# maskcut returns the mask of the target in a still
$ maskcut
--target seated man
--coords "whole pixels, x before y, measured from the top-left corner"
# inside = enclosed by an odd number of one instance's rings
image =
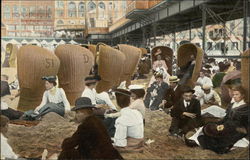
[[[144,132],[143,118],[141,113],[137,110],[129,107],[130,103],[130,97],[131,93],[129,91],[121,89],[117,89],[115,92],[118,106],[122,108],[120,112],[121,113],[120,117],[117,118],[115,124],[116,129],[114,137],[114,146],[121,151],[142,151],[143,144]]]
[[[166,89],[167,91],[168,85],[168,84],[164,82],[163,81],[163,75],[161,74],[156,74],[155,77],[156,81],[153,83],[151,85],[147,90],[146,96],[144,101],[145,107],[149,108],[151,110],[158,110],[161,103],[165,94]]]
[[[166,91],[164,98],[160,106],[163,108],[166,113],[169,113],[169,109],[172,108],[174,104],[178,102],[181,97],[182,91],[181,92],[181,87],[178,83],[180,79],[179,80],[177,76],[172,76],[169,78],[170,86]]]
[[[173,109],[171,110],[171,114],[172,120],[171,125],[169,130],[170,134],[176,136],[180,135],[185,134],[189,131],[199,126],[199,122],[201,114],[200,102],[193,97],[194,90],[187,86],[183,86],[182,91],[182,99],[181,99],[176,103],[174,105]]]
[[[202,89],[203,91],[199,93],[199,95],[197,97],[198,100],[200,100],[200,104],[202,105],[204,104],[213,105],[217,105],[221,106],[221,99],[217,92],[214,91],[210,85],[204,84],[202,87]]]
[[[59,156],[57,160],[74,159],[123,159],[117,150],[113,146],[110,138],[102,122],[93,114],[93,110],[94,106],[89,98],[85,97],[79,97],[75,103],[75,107],[71,110],[76,112],[75,118],[78,123],[82,123],[78,127],[76,132],[70,137],[65,139],[62,144],[62,151]]]

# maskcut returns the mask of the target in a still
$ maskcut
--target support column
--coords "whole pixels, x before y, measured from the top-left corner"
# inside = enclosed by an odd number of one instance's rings
[[[207,5],[203,4],[202,9],[202,48],[205,52],[206,37],[206,17],[207,19],[206,10],[206,6]]]
[[[192,25],[190,21],[189,26],[189,39],[190,43],[192,39],[191,35],[192,33],[191,34],[192,26],[191,28]]]
[[[173,49],[175,53],[176,51],[176,32],[174,30],[173,37],[174,38],[173,41],[174,42]]]
[[[248,0],[244,0],[243,9],[243,50],[244,52],[247,48],[247,40],[248,30],[249,30],[248,26],[247,22],[248,24],[249,14],[249,9],[250,5],[249,7],[249,2]]]
[[[223,53],[221,54],[226,55],[227,50],[226,47],[226,22],[224,22],[223,25],[223,38],[224,44]]]
[[[120,36],[120,44],[122,44],[122,36]]]
[[[145,49],[146,43],[146,28],[142,28],[142,47],[144,47]]]
[[[153,29],[154,43],[154,48],[156,45],[156,32],[157,24],[155,22],[153,25]]]

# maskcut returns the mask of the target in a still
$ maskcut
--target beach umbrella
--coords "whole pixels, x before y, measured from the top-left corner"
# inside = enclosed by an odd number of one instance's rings
[[[21,41],[21,44],[28,44],[27,39],[26,41],[25,39]]]
[[[17,44],[21,44],[19,42],[14,39],[10,39],[12,40],[7,41],[7,43]]]
[[[79,44],[73,40],[72,40],[68,42],[71,44]]]
[[[66,42],[62,40],[59,40],[61,41],[57,44],[66,44]]]

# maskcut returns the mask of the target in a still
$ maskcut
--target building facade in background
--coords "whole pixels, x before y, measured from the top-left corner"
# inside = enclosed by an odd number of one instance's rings
[[[2,5],[1,13],[2,21],[3,25],[6,27],[6,36],[11,37],[49,37],[53,35],[54,29],[54,5],[55,5],[54,1],[42,1],[38,0],[34,1],[25,1],[21,0],[17,1],[11,1],[7,0],[5,1],[1,1]]]

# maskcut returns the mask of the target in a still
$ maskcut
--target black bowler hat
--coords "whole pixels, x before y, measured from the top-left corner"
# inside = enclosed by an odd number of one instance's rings
[[[81,97],[77,99],[76,99],[75,103],[75,107],[70,110],[75,111],[80,109],[89,108],[95,108],[95,105],[93,105],[90,99],[91,98],[85,97]]]
[[[191,87],[187,86],[183,86],[182,89],[182,93],[189,93],[190,92],[195,93],[195,89],[194,91]]]
[[[42,80],[51,81],[56,81],[57,77],[56,79],[56,76],[45,76],[41,78]]]

